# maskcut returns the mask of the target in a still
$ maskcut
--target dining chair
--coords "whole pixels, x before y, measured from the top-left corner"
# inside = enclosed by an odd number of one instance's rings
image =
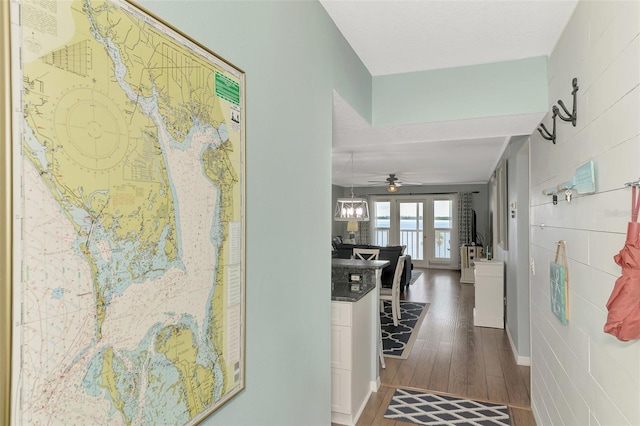
[[[392,315],[394,326],[398,326],[398,321],[401,317],[400,304],[400,282],[405,263],[406,256],[400,256],[398,259],[398,263],[395,272],[391,288],[380,288],[380,310],[383,311],[383,301],[387,300],[391,302],[392,311]]]
[[[353,248],[353,258],[357,260],[378,260],[380,250],[378,249]]]

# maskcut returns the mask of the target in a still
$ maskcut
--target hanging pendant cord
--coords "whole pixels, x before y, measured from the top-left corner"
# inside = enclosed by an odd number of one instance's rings
[[[352,151],[350,160],[351,162],[351,195],[352,201],[354,197],[355,197],[353,189],[353,179],[354,175],[353,168],[353,153]]]
[[[637,194],[637,187],[633,185],[632,190],[632,222],[637,222],[640,208],[640,194]]]

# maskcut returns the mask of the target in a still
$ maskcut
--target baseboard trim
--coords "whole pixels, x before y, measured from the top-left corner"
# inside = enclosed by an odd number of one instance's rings
[[[358,421],[372,395],[371,389],[367,396],[363,401],[361,405],[353,419],[353,425],[357,424]]]
[[[370,384],[371,393],[372,392],[377,392],[381,385],[381,380],[379,376],[378,376],[375,381],[371,381]]]
[[[433,262],[434,263],[430,262],[429,261],[428,266],[424,267],[417,266],[417,268],[427,269],[431,269],[452,270],[458,270],[459,272],[460,268],[458,266],[454,266],[449,264],[441,264]]]
[[[334,423],[348,426],[352,426],[356,425],[366,406],[371,397],[372,393],[377,391],[376,385],[376,381],[371,381],[369,391],[355,414],[350,414],[332,411],[331,414],[331,419],[332,423]],[[379,383],[379,377],[378,380]]]
[[[511,348],[514,359],[517,365],[526,366],[531,366],[531,357],[520,356],[517,351],[511,335],[509,329],[508,323],[505,322],[505,327],[507,335]]]

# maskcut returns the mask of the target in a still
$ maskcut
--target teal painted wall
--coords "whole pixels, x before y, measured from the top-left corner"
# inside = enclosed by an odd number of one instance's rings
[[[537,57],[518,60],[461,67],[373,77],[373,124],[377,126],[444,121],[484,117],[544,112],[548,110],[546,86],[547,64],[547,57]]]
[[[517,318],[517,339],[512,335],[519,356],[530,358],[530,291],[529,268],[529,231],[528,227],[530,222],[529,215],[529,145],[527,142],[518,152],[516,156],[516,174],[515,179],[516,189],[515,202],[517,202],[517,217],[511,220],[517,222],[517,233],[515,237],[517,252],[516,268],[517,290],[516,312]]]
[[[144,1],[140,4],[244,70],[247,83],[246,111],[247,127],[246,352],[246,389],[205,421],[205,425],[330,425],[330,265],[329,246],[332,225],[328,211],[331,201],[331,135],[332,89],[337,90],[363,117],[371,119],[371,77],[318,2],[270,1]]]
[[[505,288],[506,306],[505,310],[506,326],[511,337],[516,358],[521,363],[528,365],[530,361],[530,329],[529,306],[530,300],[529,281],[529,154],[528,136],[519,136],[511,139],[501,158],[507,160],[507,203],[508,207],[507,216],[508,250],[504,250],[498,245],[495,249],[495,258],[505,262]],[[516,215],[512,218],[510,206],[514,202],[516,206]]]

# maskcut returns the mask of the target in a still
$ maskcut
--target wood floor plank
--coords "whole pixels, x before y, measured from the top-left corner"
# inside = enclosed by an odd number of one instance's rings
[[[497,346],[495,335],[493,329],[481,328],[482,338],[482,345],[485,373],[488,376],[502,376],[503,374],[499,354],[499,350]]]
[[[529,407],[530,405],[529,391],[525,387],[524,381],[520,373],[519,367],[515,363],[511,350],[504,350],[504,349],[499,352],[505,383],[509,397],[509,402],[512,404],[524,407]]]
[[[523,409],[514,407],[510,407],[510,413],[513,426],[537,426],[531,410],[529,409]]]
[[[373,392],[370,397],[359,419],[358,418],[357,426],[368,426],[375,425],[376,415],[383,403],[387,394],[388,388],[381,388],[377,392]]]
[[[499,349],[507,350],[511,351],[511,347],[507,334],[503,330],[499,331],[498,330],[500,329],[494,329],[498,332],[496,336],[497,346],[498,344]]]
[[[385,394],[381,404],[378,409],[376,413],[373,425],[380,426],[395,426],[396,421],[384,418],[384,414],[392,398],[396,388],[382,386],[379,391],[384,390]]]
[[[423,389],[428,389],[433,367],[434,367],[437,354],[437,350],[429,348],[425,345],[422,349],[420,357],[420,361],[416,366],[413,376],[407,385],[413,387]]]
[[[493,402],[505,404],[509,404],[509,396],[505,382],[503,376],[486,376],[487,386],[488,399]]]
[[[531,387],[530,370],[530,366],[518,366],[525,386],[525,388],[528,392],[530,397],[531,396],[531,392],[530,391]]]
[[[428,311],[425,320],[421,329],[422,334],[418,336],[425,341],[424,346],[430,349],[437,350],[440,342],[440,338],[442,333],[443,328],[441,324],[438,324],[436,320],[434,319],[436,314]]]
[[[468,334],[468,341],[469,345],[468,356],[468,369],[467,394],[472,398],[488,399],[488,395],[483,346],[481,330],[476,327],[472,327]]]
[[[417,335],[417,339],[421,340],[424,342],[426,342],[430,334],[433,333],[432,329],[433,328],[428,325],[429,311],[427,309],[427,313],[422,323]]]
[[[452,343],[445,342],[441,342],[437,353],[433,370],[431,375],[428,389],[437,391],[446,392],[448,391],[452,349]]]
[[[407,359],[401,363],[393,380],[392,381],[392,385],[397,386],[406,385],[411,381],[417,366],[425,341],[423,340],[416,340]]]
[[[447,391],[452,394],[461,395],[467,395],[468,364],[468,332],[465,325],[459,325],[456,330],[455,334],[454,343],[452,347],[451,362],[449,370],[449,378]]]
[[[382,385],[391,385],[394,379],[402,360],[395,358],[391,358],[385,357],[385,361],[386,367],[385,369],[380,368],[380,379]]]

